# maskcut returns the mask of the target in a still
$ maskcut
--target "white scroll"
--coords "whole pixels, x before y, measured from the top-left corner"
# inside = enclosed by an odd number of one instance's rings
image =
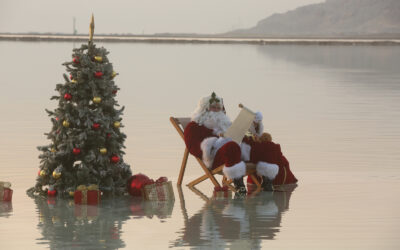
[[[242,108],[240,112],[232,124],[227,130],[224,134],[224,137],[231,138],[231,139],[239,144],[241,143],[246,133],[249,129],[255,117],[255,113],[250,110],[241,104],[238,106]]]

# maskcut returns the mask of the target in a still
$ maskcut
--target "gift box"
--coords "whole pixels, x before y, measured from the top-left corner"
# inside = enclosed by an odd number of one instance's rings
[[[97,185],[90,185],[87,187],[84,185],[80,185],[74,193],[74,200],[75,204],[80,204],[97,205],[100,201],[101,193]]]
[[[11,184],[10,182],[0,182],[0,201],[11,201],[12,199],[13,190],[11,188],[10,190]]]
[[[215,187],[213,193],[213,197],[216,199],[228,199],[232,198],[232,193],[227,186],[222,186],[224,187]]]
[[[166,177],[161,177],[154,183],[145,185],[143,188],[143,196],[145,200],[153,201],[157,201],[174,200],[174,195],[171,181],[168,181]]]

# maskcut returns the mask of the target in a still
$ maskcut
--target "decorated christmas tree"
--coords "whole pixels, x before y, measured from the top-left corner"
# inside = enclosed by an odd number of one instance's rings
[[[65,83],[56,85],[57,95],[50,99],[58,101],[58,106],[54,111],[46,110],[51,119],[52,125],[51,131],[46,134],[51,143],[46,146],[37,147],[41,152],[40,156],[41,162],[35,187],[28,190],[28,194],[35,195],[63,196],[72,195],[79,185],[97,185],[104,194],[115,195],[123,195],[126,191],[126,185],[131,173],[130,166],[123,162],[123,145],[126,135],[120,131],[121,127],[122,114],[124,107],[120,108],[115,98],[119,89],[113,80],[117,74],[113,69],[112,65],[107,58],[108,52],[105,48],[97,48],[93,42],[94,21],[92,15],[92,21],[90,27],[90,35],[88,45],[84,44],[79,48],[73,50],[72,60],[67,62],[63,63],[70,75],[64,74]]]

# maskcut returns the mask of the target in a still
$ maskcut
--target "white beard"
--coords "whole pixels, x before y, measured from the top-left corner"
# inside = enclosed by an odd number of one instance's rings
[[[223,111],[217,112],[212,112],[206,111],[208,112],[204,112],[200,117],[199,116],[196,122],[207,127],[207,128],[212,129],[215,135],[218,135],[225,132],[230,126],[231,122],[229,118]]]

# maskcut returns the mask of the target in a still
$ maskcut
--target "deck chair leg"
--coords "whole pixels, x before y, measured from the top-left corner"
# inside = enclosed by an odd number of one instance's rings
[[[227,179],[225,175],[224,174],[222,181],[223,186],[227,186]]]
[[[193,187],[203,181],[209,178],[208,177],[206,174],[194,180],[188,184],[187,185],[187,186],[192,187]]]
[[[232,192],[236,192],[236,191],[235,187],[231,184],[232,182],[233,181],[229,179],[225,176],[224,176],[222,181],[224,186],[227,186]]]
[[[187,186],[192,187],[193,187],[203,181],[209,178],[210,177],[206,174],[204,174],[204,175],[194,180],[188,184],[187,185]],[[223,167],[224,166],[221,166],[217,168],[211,171],[211,173],[207,168],[207,171],[213,175],[221,171]]]
[[[221,187],[220,185],[213,175],[210,171],[204,164],[200,159],[196,158],[199,163],[203,169],[205,173],[212,182],[213,183],[215,187]]]
[[[250,176],[254,183],[255,184],[256,184],[257,188],[256,192],[257,191],[259,192],[261,189],[261,185],[257,178],[254,174],[251,174]]]
[[[183,157],[180,171],[178,179],[177,184],[178,185],[180,186],[182,183],[183,178],[185,170],[187,163],[189,152],[187,148],[185,148],[184,156]]]

